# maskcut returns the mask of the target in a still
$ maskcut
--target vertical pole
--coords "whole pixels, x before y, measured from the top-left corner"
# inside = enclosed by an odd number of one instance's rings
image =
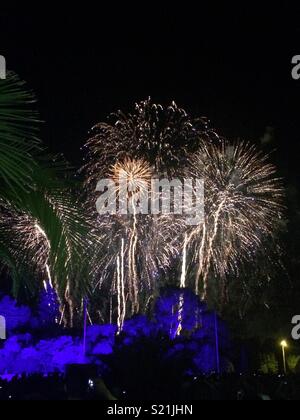
[[[87,334],[87,327],[88,309],[88,299],[86,298],[84,298],[83,306],[84,316],[83,337],[83,355],[85,358],[86,354]]]
[[[219,376],[221,372],[220,367],[220,361],[219,344],[219,339],[218,322],[217,313],[215,310],[215,337],[216,355],[216,362],[217,372]]]
[[[283,360],[284,372],[285,376],[287,374],[286,359],[285,346],[282,346]]]

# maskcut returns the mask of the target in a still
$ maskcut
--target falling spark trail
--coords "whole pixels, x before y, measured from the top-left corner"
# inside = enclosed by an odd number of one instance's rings
[[[199,284],[202,272],[203,272],[204,266],[204,253],[206,238],[206,226],[204,222],[203,227],[202,234],[202,238],[201,245],[199,251],[199,261],[198,268],[196,276],[196,295],[200,294],[199,293]]]
[[[218,232],[218,226],[222,209],[226,202],[227,198],[228,197],[225,197],[220,204],[218,208],[214,217],[215,222],[214,223],[214,228],[213,235],[209,238],[208,253],[207,260],[206,269],[203,276],[203,283],[204,289],[202,297],[203,300],[205,300],[207,296],[207,291],[208,285],[207,280],[211,263],[211,259],[213,251],[213,244]]]
[[[180,286],[181,288],[185,288],[186,286],[186,278],[187,260],[187,248],[189,240],[187,234],[185,236],[183,251],[183,261],[182,266],[181,281]]]
[[[182,272],[181,277],[181,281],[180,288],[183,289],[186,287],[186,278],[187,258],[187,250],[189,239],[187,235],[187,233],[185,236],[183,254]],[[176,334],[176,336],[180,336],[182,331],[183,314],[184,310],[184,294],[182,293],[181,292],[179,301],[178,322],[178,328]]]
[[[50,268],[49,264],[46,264],[46,269],[48,276],[49,283],[51,288],[53,289],[53,284],[51,275]]]
[[[121,270],[120,265],[120,256],[118,256],[117,259],[117,291],[118,309],[118,319],[117,324],[118,322],[118,334],[120,334],[122,330],[122,326],[121,313],[122,309],[121,308],[121,289],[120,282],[121,284],[120,275],[121,277],[120,270]]]
[[[124,255],[125,243],[124,239],[122,239],[121,258],[121,288],[122,306],[121,325],[123,330],[123,327],[126,315],[126,301],[125,292],[124,273]]]
[[[66,306],[65,304],[61,313],[61,316],[59,324],[61,326],[63,323],[65,313],[66,307]]]
[[[281,180],[276,177],[276,168],[268,162],[268,157],[257,151],[256,147],[244,142],[239,142],[232,144],[222,138],[218,144],[210,143],[204,143],[200,146],[200,150],[191,156],[186,173],[187,178],[203,179],[205,187],[205,197],[204,204],[205,210],[204,225],[195,227],[190,237],[190,244],[189,248],[193,254],[188,256],[188,271],[192,263],[197,263],[195,290],[204,299],[208,298],[209,275],[221,282],[219,291],[226,291],[227,276],[239,276],[246,264],[254,262],[258,255],[270,256],[273,251],[273,244],[277,250],[277,257],[280,261],[280,247],[275,245],[277,241],[276,234],[279,230],[284,208],[284,191]],[[223,294],[223,302],[227,296]],[[199,287],[201,281],[203,288]]]
[[[180,254],[180,239],[183,232],[183,224],[179,217],[175,220],[171,215],[134,214],[130,217],[121,213],[100,217],[95,208],[95,189],[100,179],[112,179],[117,186],[117,196],[122,200],[135,203],[139,194],[144,192],[145,186],[149,189],[153,178],[180,176],[182,172],[182,163],[187,161],[192,153],[203,139],[209,140],[211,136],[217,136],[208,127],[208,121],[204,118],[193,118],[184,110],[180,108],[173,102],[167,107],[154,103],[149,99],[135,105],[134,110],[126,115],[122,110],[112,115],[111,121],[97,124],[92,131],[92,135],[85,147],[87,152],[86,163],[82,169],[85,175],[85,191],[88,197],[87,202],[90,223],[93,231],[98,233],[100,244],[98,254],[102,258],[93,257],[93,285],[100,288],[110,286],[110,293],[114,294],[118,275],[117,259],[121,256],[118,244],[121,238],[125,238],[124,263],[124,287],[128,311],[134,314],[147,305],[147,292],[151,297],[157,290],[157,279],[160,274],[167,273],[174,261]],[[126,195],[119,188],[123,182],[119,180],[129,179],[131,187]],[[120,260],[120,271],[122,265]]]
[[[117,283],[118,305],[118,331],[119,335],[122,332],[124,324],[126,313],[126,301],[124,283],[124,248],[125,244],[124,239],[122,239],[122,243],[120,256],[117,257]]]
[[[244,142],[231,143],[221,138],[210,128],[207,119],[191,119],[188,114],[173,103],[168,108],[152,103],[150,99],[136,105],[132,113],[126,114],[120,111],[112,117],[113,121],[98,124],[94,127],[92,136],[86,145],[87,153],[86,165],[82,169],[86,175],[85,184],[91,228],[98,237],[99,248],[95,252],[92,271],[93,285],[108,288],[113,295],[118,288],[118,315],[120,328],[126,316],[126,312],[137,313],[147,299],[147,293],[153,296],[159,284],[157,280],[160,273],[168,275],[170,270],[182,256],[180,288],[187,288],[193,272],[195,293],[204,299],[208,297],[210,276],[223,287],[230,276],[237,276],[246,264],[253,263],[258,255],[270,255],[270,248],[275,242],[283,212],[283,200],[284,194],[281,180],[276,177],[276,168],[268,162],[268,157],[257,151],[256,147]],[[195,227],[187,226],[186,217],[175,217],[168,215],[144,215],[138,213],[136,204],[139,200],[139,194],[152,184],[151,179],[163,177],[169,179],[190,179],[203,181],[205,186],[204,209],[204,223]],[[96,212],[95,188],[100,179],[112,179],[116,184],[119,198],[131,206],[134,213],[125,215],[121,213],[102,216]],[[179,308],[179,331],[182,327],[184,298],[181,293]],[[124,179],[129,180],[130,188],[123,194],[120,188]],[[114,318],[114,299],[111,299],[110,319]],[[119,243],[124,240],[121,252]]]

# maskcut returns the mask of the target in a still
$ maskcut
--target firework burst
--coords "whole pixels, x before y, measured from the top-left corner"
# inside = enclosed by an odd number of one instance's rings
[[[147,303],[156,286],[161,273],[170,271],[177,257],[182,260],[180,288],[189,287],[190,273],[195,272],[195,291],[206,299],[210,275],[223,281],[230,275],[238,275],[244,262],[254,262],[260,252],[268,253],[268,243],[274,242],[283,211],[283,188],[274,166],[268,163],[268,157],[258,152],[255,147],[243,142],[232,144],[222,139],[213,131],[208,129],[207,121],[202,118],[192,120],[185,111],[173,104],[167,108],[154,104],[149,100],[136,105],[133,114],[116,113],[112,123],[100,124],[94,127],[92,138],[86,143],[87,155],[84,167],[86,199],[93,233],[101,244],[96,251],[91,263],[94,288],[110,286],[112,307],[116,301],[118,324],[121,331],[127,312],[136,313],[140,307],[141,296],[145,293]],[[203,180],[205,188],[204,213],[204,222],[196,226],[189,226],[185,216],[140,214],[138,203],[148,196],[152,177]],[[129,212],[99,215],[96,210],[96,186],[100,179],[112,179],[116,187],[116,195]],[[182,311],[179,311],[179,335],[182,322]],[[126,189],[120,187],[126,179]],[[185,305],[182,299],[180,307]]]
[[[155,104],[149,99],[135,105],[134,113],[126,114],[120,111],[113,115],[111,123],[100,123],[93,127],[91,137],[85,145],[87,152],[86,163],[83,169],[86,176],[85,186],[93,192],[99,179],[107,176],[108,170],[118,162],[124,162],[126,158],[146,161],[159,174],[168,174],[173,176],[175,171],[181,169],[188,159],[190,154],[198,150],[199,143],[204,140],[208,141],[219,136],[213,130],[209,130],[209,122],[204,118],[193,119],[182,109],[173,102],[168,108]]]
[[[155,216],[141,212],[140,203],[145,202],[150,205],[151,187],[151,179],[153,171],[147,162],[142,160],[126,159],[116,163],[110,170],[110,179],[114,180],[115,186],[113,193],[118,200],[118,210],[115,215],[105,214],[98,216],[92,231],[97,234],[104,247],[99,249],[100,258],[98,252],[93,268],[93,276],[96,282],[96,287],[107,281],[111,281],[111,292],[117,299],[119,329],[122,329],[124,320],[128,310],[133,314],[138,312],[140,308],[141,295],[144,291],[148,301],[161,271],[170,267],[173,258],[179,250],[173,235],[171,227],[181,229],[181,223],[172,223],[171,215]],[[125,209],[124,214],[120,209]]]
[[[189,232],[188,245],[193,255],[192,261],[197,264],[196,283],[196,290],[199,294],[199,281],[203,279],[203,298],[207,296],[208,278],[212,272],[216,278],[223,279],[230,274],[238,274],[243,262],[254,261],[258,253],[262,251],[268,252],[266,245],[274,242],[274,232],[277,232],[283,213],[283,201],[284,193],[281,180],[276,177],[276,168],[268,162],[268,157],[257,151],[256,147],[244,142],[232,145],[223,139],[219,144],[202,144],[201,148],[191,159],[188,171],[189,175],[204,180],[205,186],[205,222]]]
[[[199,144],[205,138],[209,138],[207,122],[204,118],[193,119],[173,102],[167,109],[148,100],[136,105],[134,113],[126,115],[120,111],[114,115],[112,124],[99,124],[93,128],[93,135],[86,145],[87,157],[83,170],[86,175],[85,187],[89,211],[94,232],[98,232],[99,239],[103,246],[99,251],[103,257],[96,259],[93,270],[96,286],[100,286],[105,282],[110,281],[112,285],[111,290],[118,300],[118,317],[122,318],[125,312],[124,308],[130,301],[132,313],[138,310],[141,293],[147,289],[147,302],[154,288],[160,273],[170,268],[173,259],[180,254],[180,234],[183,226],[182,220],[171,215],[157,215],[141,214],[137,210],[137,203],[148,197],[151,178],[163,176],[170,177],[180,172],[183,164],[187,162],[190,154],[197,150]],[[95,188],[99,180],[109,178],[115,181],[118,199],[121,195],[120,185],[127,180],[126,195],[122,195],[121,202],[126,202],[131,210],[129,215],[105,215],[99,216],[96,212]]]
[[[51,245],[45,232],[37,220],[25,213],[6,206],[2,208],[0,225],[0,229],[4,231],[10,231],[10,237],[14,239],[10,241],[10,250],[16,261],[24,263],[35,273],[42,276],[45,287],[47,287],[47,282],[52,286],[52,281],[49,262],[51,249]]]

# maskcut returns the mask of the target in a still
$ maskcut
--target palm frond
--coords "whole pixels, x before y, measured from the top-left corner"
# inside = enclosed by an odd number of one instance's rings
[[[33,93],[24,88],[24,83],[14,73],[9,73],[5,80],[0,80],[0,183],[11,189],[20,188],[27,189],[32,187],[32,173],[36,163],[33,155],[41,150],[41,144],[38,138],[38,116],[37,112],[32,110],[35,99]]]
[[[89,264],[88,251],[91,240],[83,211],[76,198],[77,181],[72,176],[72,171],[63,159],[41,153],[42,147],[37,137],[38,119],[37,113],[31,110],[35,99],[31,92],[24,90],[24,84],[11,73],[6,81],[0,81],[0,262],[9,267],[13,281],[13,291],[16,296],[24,286],[32,292],[50,276],[62,302],[75,300],[88,292],[88,284],[86,280]]]

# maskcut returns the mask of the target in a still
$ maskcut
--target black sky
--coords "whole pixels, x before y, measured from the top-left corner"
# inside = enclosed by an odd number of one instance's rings
[[[45,122],[42,129],[42,138],[53,152],[63,152],[70,161],[78,165],[81,160],[80,148],[87,137],[88,130],[95,123],[106,118],[107,114],[120,108],[129,111],[134,103],[150,96],[157,102],[168,103],[173,100],[193,114],[207,116],[220,133],[233,139],[238,137],[258,142],[269,125],[275,129],[275,141],[267,147],[278,149],[273,158],[278,164],[280,173],[297,186],[299,182],[298,148],[300,138],[300,81],[294,81],[291,76],[291,58],[300,52],[300,22],[298,10],[279,2],[264,9],[254,5],[248,8],[245,4],[231,8],[217,6],[208,10],[202,7],[194,8],[184,3],[180,6],[145,4],[141,7],[114,6],[109,11],[100,4],[93,9],[82,6],[82,10],[45,9],[38,12],[8,10],[0,12],[0,53],[6,57],[9,68],[18,73],[36,93],[42,118]]]
[[[40,136],[52,152],[63,152],[69,161],[78,167],[82,161],[81,148],[88,136],[88,131],[95,123],[105,120],[108,114],[119,109],[130,112],[135,102],[150,97],[155,101],[167,104],[174,100],[194,116],[205,115],[221,135],[234,139],[240,138],[258,143],[268,127],[273,127],[275,138],[270,144],[261,145],[267,152],[275,150],[271,157],[292,194],[287,194],[288,217],[290,221],[284,245],[290,282],[285,277],[276,292],[279,313],[283,315],[288,332],[291,316],[298,310],[300,285],[299,281],[300,201],[299,187],[300,181],[299,147],[300,141],[300,81],[292,80],[292,57],[300,54],[300,8],[289,2],[247,3],[218,2],[217,6],[204,7],[204,2],[145,2],[135,3],[111,3],[109,11],[103,2],[75,5],[71,3],[65,11],[61,5],[36,6],[34,12],[29,11],[27,3],[16,8],[5,6],[0,7],[0,55],[5,55],[9,69],[19,74],[36,93],[41,117],[44,121]]]

